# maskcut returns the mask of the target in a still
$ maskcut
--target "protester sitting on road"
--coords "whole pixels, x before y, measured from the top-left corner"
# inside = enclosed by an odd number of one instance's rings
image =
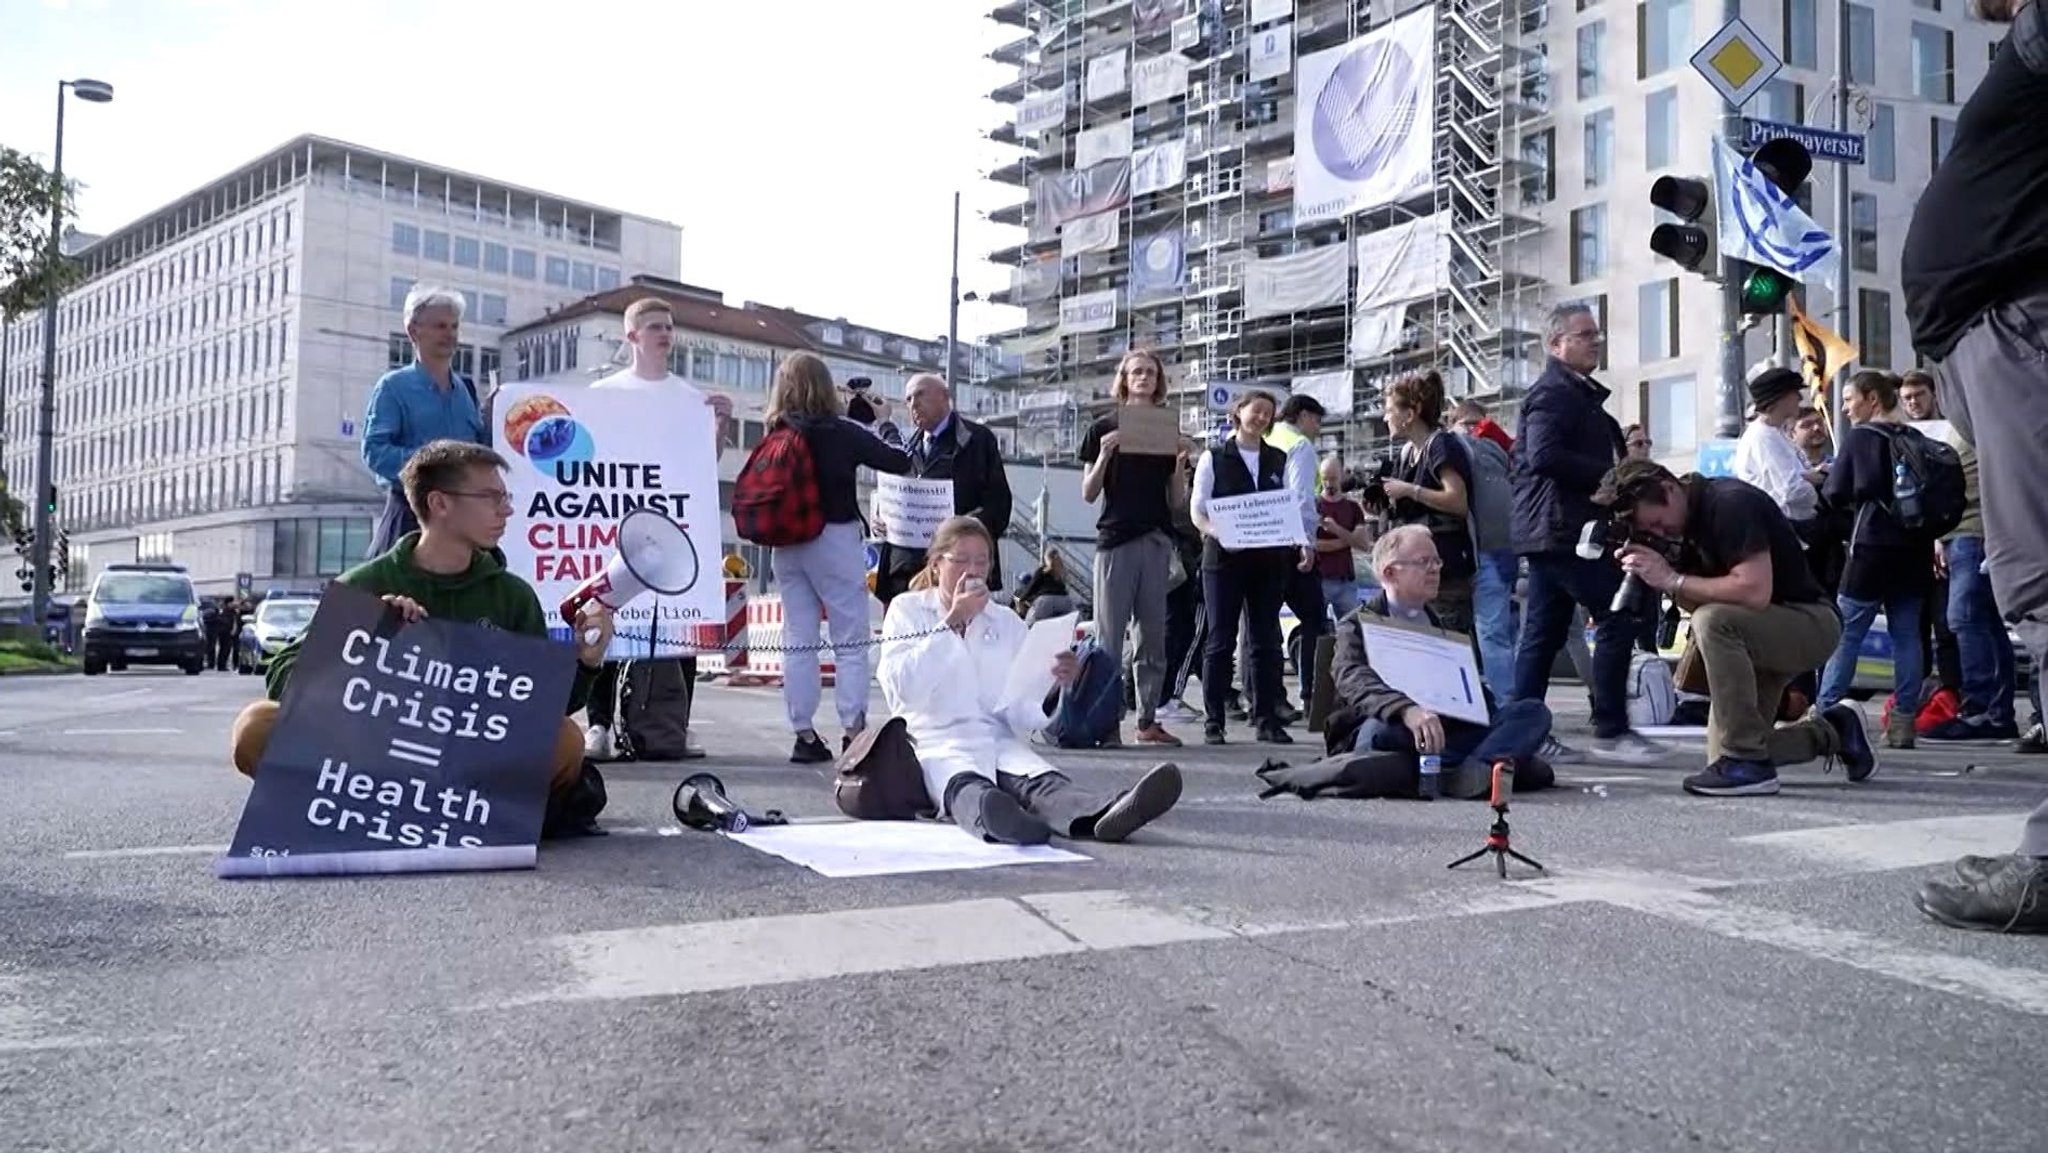
[[[1147,772],[1132,788],[1112,798],[1078,787],[1028,746],[1029,737],[1047,725],[1043,684],[1029,685],[1010,695],[1010,678],[1028,629],[1012,610],[991,602],[983,575],[989,571],[995,549],[986,528],[972,517],[955,516],[939,526],[928,549],[926,566],[887,610],[877,677],[891,712],[904,720],[915,745],[930,798],[963,829],[991,843],[1044,844],[1053,834],[1116,843],[1170,810],[1181,794],[1182,780],[1177,766],[1164,762]],[[1055,683],[1070,684],[1081,670],[1075,655],[1062,652],[1050,673]]]
[[[1373,666],[1361,625],[1378,621],[1406,622],[1433,628],[1443,627],[1431,605],[1439,590],[1443,566],[1430,528],[1419,523],[1394,527],[1375,541],[1371,558],[1381,589],[1338,625],[1332,668],[1335,696],[1324,734],[1329,754],[1387,752],[1433,755],[1441,758],[1440,792],[1446,796],[1480,800],[1489,796],[1492,765],[1507,760],[1515,769],[1514,790],[1521,793],[1554,785],[1551,765],[1535,756],[1551,733],[1552,716],[1543,702],[1522,700],[1499,705],[1480,683],[1493,720],[1490,725],[1441,716],[1390,685]],[[1419,767],[1409,762],[1402,780],[1390,783],[1389,795],[1412,795]]]
[[[513,506],[502,472],[508,465],[495,450],[473,443],[443,438],[423,446],[405,464],[398,479],[422,528],[403,537],[387,552],[340,575],[338,582],[379,596],[412,623],[427,618],[484,624],[508,632],[544,637],[548,634],[546,615],[532,586],[504,568],[491,551],[502,536]],[[580,664],[553,753],[553,788],[558,796],[578,783],[584,755],[582,730],[570,717],[583,708],[612,636],[611,614],[593,601],[584,607],[575,626]],[[277,724],[280,708],[306,637],[300,636],[269,660],[266,699],[249,704],[236,719],[231,736],[233,766],[253,778]]]
[[[1777,767],[1839,756],[1851,781],[1866,780],[1878,767],[1858,709],[1846,701],[1774,728],[1787,684],[1825,659],[1842,634],[1842,622],[1808,567],[1800,540],[1778,503],[1760,489],[1732,477],[1678,477],[1652,461],[1627,461],[1610,471],[1593,499],[1633,536],[1619,556],[1624,571],[1691,611],[1692,638],[1705,667],[1710,699],[1705,770],[1684,780],[1685,791],[1706,796],[1768,795],[1779,792]]]

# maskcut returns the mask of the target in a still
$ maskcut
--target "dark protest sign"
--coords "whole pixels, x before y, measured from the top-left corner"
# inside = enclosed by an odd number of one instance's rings
[[[324,595],[312,621],[232,845],[216,871],[223,877],[532,868],[535,863],[557,740],[574,674],[575,651],[560,643],[475,625],[429,619],[409,626],[376,596],[337,583]]]

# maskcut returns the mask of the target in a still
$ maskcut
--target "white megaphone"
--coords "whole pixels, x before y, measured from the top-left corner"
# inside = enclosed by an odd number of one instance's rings
[[[617,550],[603,571],[580,584],[558,607],[565,621],[574,626],[578,612],[592,600],[617,613],[647,591],[663,596],[678,596],[692,589],[698,580],[700,571],[698,554],[686,531],[663,514],[644,508],[631,511],[618,523]]]

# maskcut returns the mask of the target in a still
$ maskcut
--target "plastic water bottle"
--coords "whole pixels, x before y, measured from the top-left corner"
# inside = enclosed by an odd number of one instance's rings
[[[1894,506],[1900,525],[1911,529],[1919,526],[1923,519],[1920,492],[1917,480],[1912,471],[1903,460],[1894,460],[1893,471]]]
[[[1425,754],[1420,757],[1420,772],[1419,795],[1424,799],[1436,800],[1440,795],[1441,757],[1433,754]]]

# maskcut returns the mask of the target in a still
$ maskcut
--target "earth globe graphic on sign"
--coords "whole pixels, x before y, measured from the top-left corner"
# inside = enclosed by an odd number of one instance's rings
[[[1311,122],[1311,138],[1316,160],[1333,176],[1344,181],[1360,181],[1394,165],[1416,125],[1420,85],[1427,82],[1422,66],[1403,46],[1387,38],[1365,42],[1339,61],[1316,97]]]
[[[543,394],[533,394],[521,398],[509,407],[504,417],[505,442],[516,452],[526,455],[529,438],[534,426],[542,420],[552,416],[569,417],[569,409],[554,397]]]
[[[594,441],[586,427],[568,414],[546,416],[533,424],[526,436],[525,453],[536,466],[552,471],[562,464],[576,465],[590,461],[595,453]]]

